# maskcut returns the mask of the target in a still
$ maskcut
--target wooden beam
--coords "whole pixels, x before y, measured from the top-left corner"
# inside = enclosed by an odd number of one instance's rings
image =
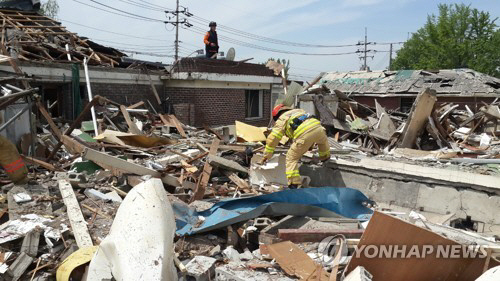
[[[397,147],[406,148],[413,148],[415,144],[417,138],[420,134],[425,125],[428,121],[428,117],[430,116],[437,98],[436,97],[436,91],[427,88],[419,93],[413,105],[405,126],[401,135],[400,143]]]
[[[159,114],[160,118],[164,124],[166,126],[170,126],[173,124],[176,128],[182,137],[187,138],[187,136],[183,128],[182,129],[182,125],[180,122],[175,116],[176,115],[165,115]]]
[[[365,230],[361,229],[341,229],[343,230],[335,229],[278,229],[278,237],[284,241],[290,241],[295,243],[312,242],[321,242],[325,238],[332,236],[339,235],[339,234],[343,235],[347,238],[360,238]]]
[[[36,103],[37,106],[40,112],[44,118],[45,118],[49,125],[51,129],[55,135],[60,141],[61,139],[62,134],[58,127],[57,127],[53,121],[53,120],[50,115],[46,110],[39,100]]]
[[[91,160],[100,166],[105,165],[102,167],[112,167],[123,171],[127,173],[139,175],[150,175],[156,178],[161,178],[162,182],[168,185],[175,186],[180,186],[180,184],[177,179],[177,178],[170,175],[163,175],[159,172],[134,163],[131,163],[125,160],[115,157],[109,155],[92,149],[86,148],[82,156],[85,159]]]
[[[127,107],[127,109],[134,109],[139,107],[143,105],[144,105],[144,101],[140,101],[140,102],[134,104]]]
[[[123,105],[121,105],[120,108],[121,111],[129,128],[129,132],[134,134],[141,135],[142,133],[134,122],[132,122],[132,121],[126,107]]]
[[[23,160],[33,165],[36,165],[44,168],[51,171],[63,171],[63,170],[54,166],[53,165],[43,161],[32,157],[28,157],[24,155],[22,155],[20,156],[24,159]]]
[[[208,184],[210,177],[212,169],[212,166],[206,160],[202,174],[197,183],[197,185],[194,193],[190,200],[190,202],[203,199],[205,192],[206,187]],[[209,156],[210,155],[214,155],[218,152],[217,151],[220,141],[219,139],[214,139],[210,148]]]
[[[67,214],[70,221],[72,231],[79,248],[94,246],[92,240],[87,228],[87,224],[84,218],[75,194],[71,185],[67,180],[59,180],[59,189],[64,202],[67,208]]]

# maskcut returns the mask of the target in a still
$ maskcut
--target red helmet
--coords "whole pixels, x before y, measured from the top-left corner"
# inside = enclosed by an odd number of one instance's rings
[[[272,113],[273,118],[276,118],[280,112],[280,111],[285,110],[291,109],[283,104],[279,104],[277,105],[273,108]]]

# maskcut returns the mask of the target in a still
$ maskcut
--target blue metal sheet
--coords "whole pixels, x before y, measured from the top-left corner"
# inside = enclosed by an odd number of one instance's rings
[[[362,193],[356,189],[348,188],[321,187],[319,188],[307,188],[292,190],[286,190],[264,195],[246,198],[224,200],[216,204],[208,210],[199,213],[177,204],[174,204],[174,211],[176,215],[177,229],[177,234],[183,236],[208,231],[225,227],[232,224],[248,220],[262,215],[273,216],[289,215],[317,217],[337,217],[356,218],[360,219],[373,212],[369,209],[363,204],[372,202]],[[199,220],[200,215],[205,220]]]

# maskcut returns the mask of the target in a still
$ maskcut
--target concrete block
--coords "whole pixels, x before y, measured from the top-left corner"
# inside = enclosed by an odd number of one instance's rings
[[[228,259],[233,262],[241,262],[240,256],[239,252],[232,247],[233,246],[229,246],[222,252],[224,256],[224,257]]]
[[[262,229],[272,224],[272,220],[271,220],[268,218],[256,218],[254,221],[254,222],[253,226],[257,228],[258,229]]]
[[[212,280],[215,274],[215,265],[216,259],[210,257],[202,256],[195,256],[186,266],[187,272],[187,276],[193,277],[198,281],[207,281]]]

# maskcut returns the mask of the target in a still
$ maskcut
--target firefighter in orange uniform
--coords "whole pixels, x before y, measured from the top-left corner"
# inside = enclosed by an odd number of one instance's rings
[[[284,135],[293,141],[291,146],[286,155],[286,175],[289,185],[288,187],[292,189],[297,188],[302,184],[299,172],[299,162],[303,154],[307,152],[316,143],[319,149],[319,157],[322,162],[330,159],[330,147],[327,138],[325,128],[321,126],[320,121],[314,118],[301,109],[293,109],[282,104],[279,104],[273,109],[272,114],[275,124],[266,141],[265,153],[262,162],[264,163],[271,158],[276,147]]]
[[[24,184],[28,182],[28,178],[27,177],[28,171],[23,160],[19,154],[17,148],[6,138],[0,135],[0,164],[3,168],[12,182],[16,184]],[[0,115],[0,125],[2,122],[2,118]]]
[[[219,49],[218,40],[216,29],[216,23],[212,21],[212,22],[209,23],[210,30],[205,34],[204,39],[206,57],[216,59],[216,53],[217,55]]]

